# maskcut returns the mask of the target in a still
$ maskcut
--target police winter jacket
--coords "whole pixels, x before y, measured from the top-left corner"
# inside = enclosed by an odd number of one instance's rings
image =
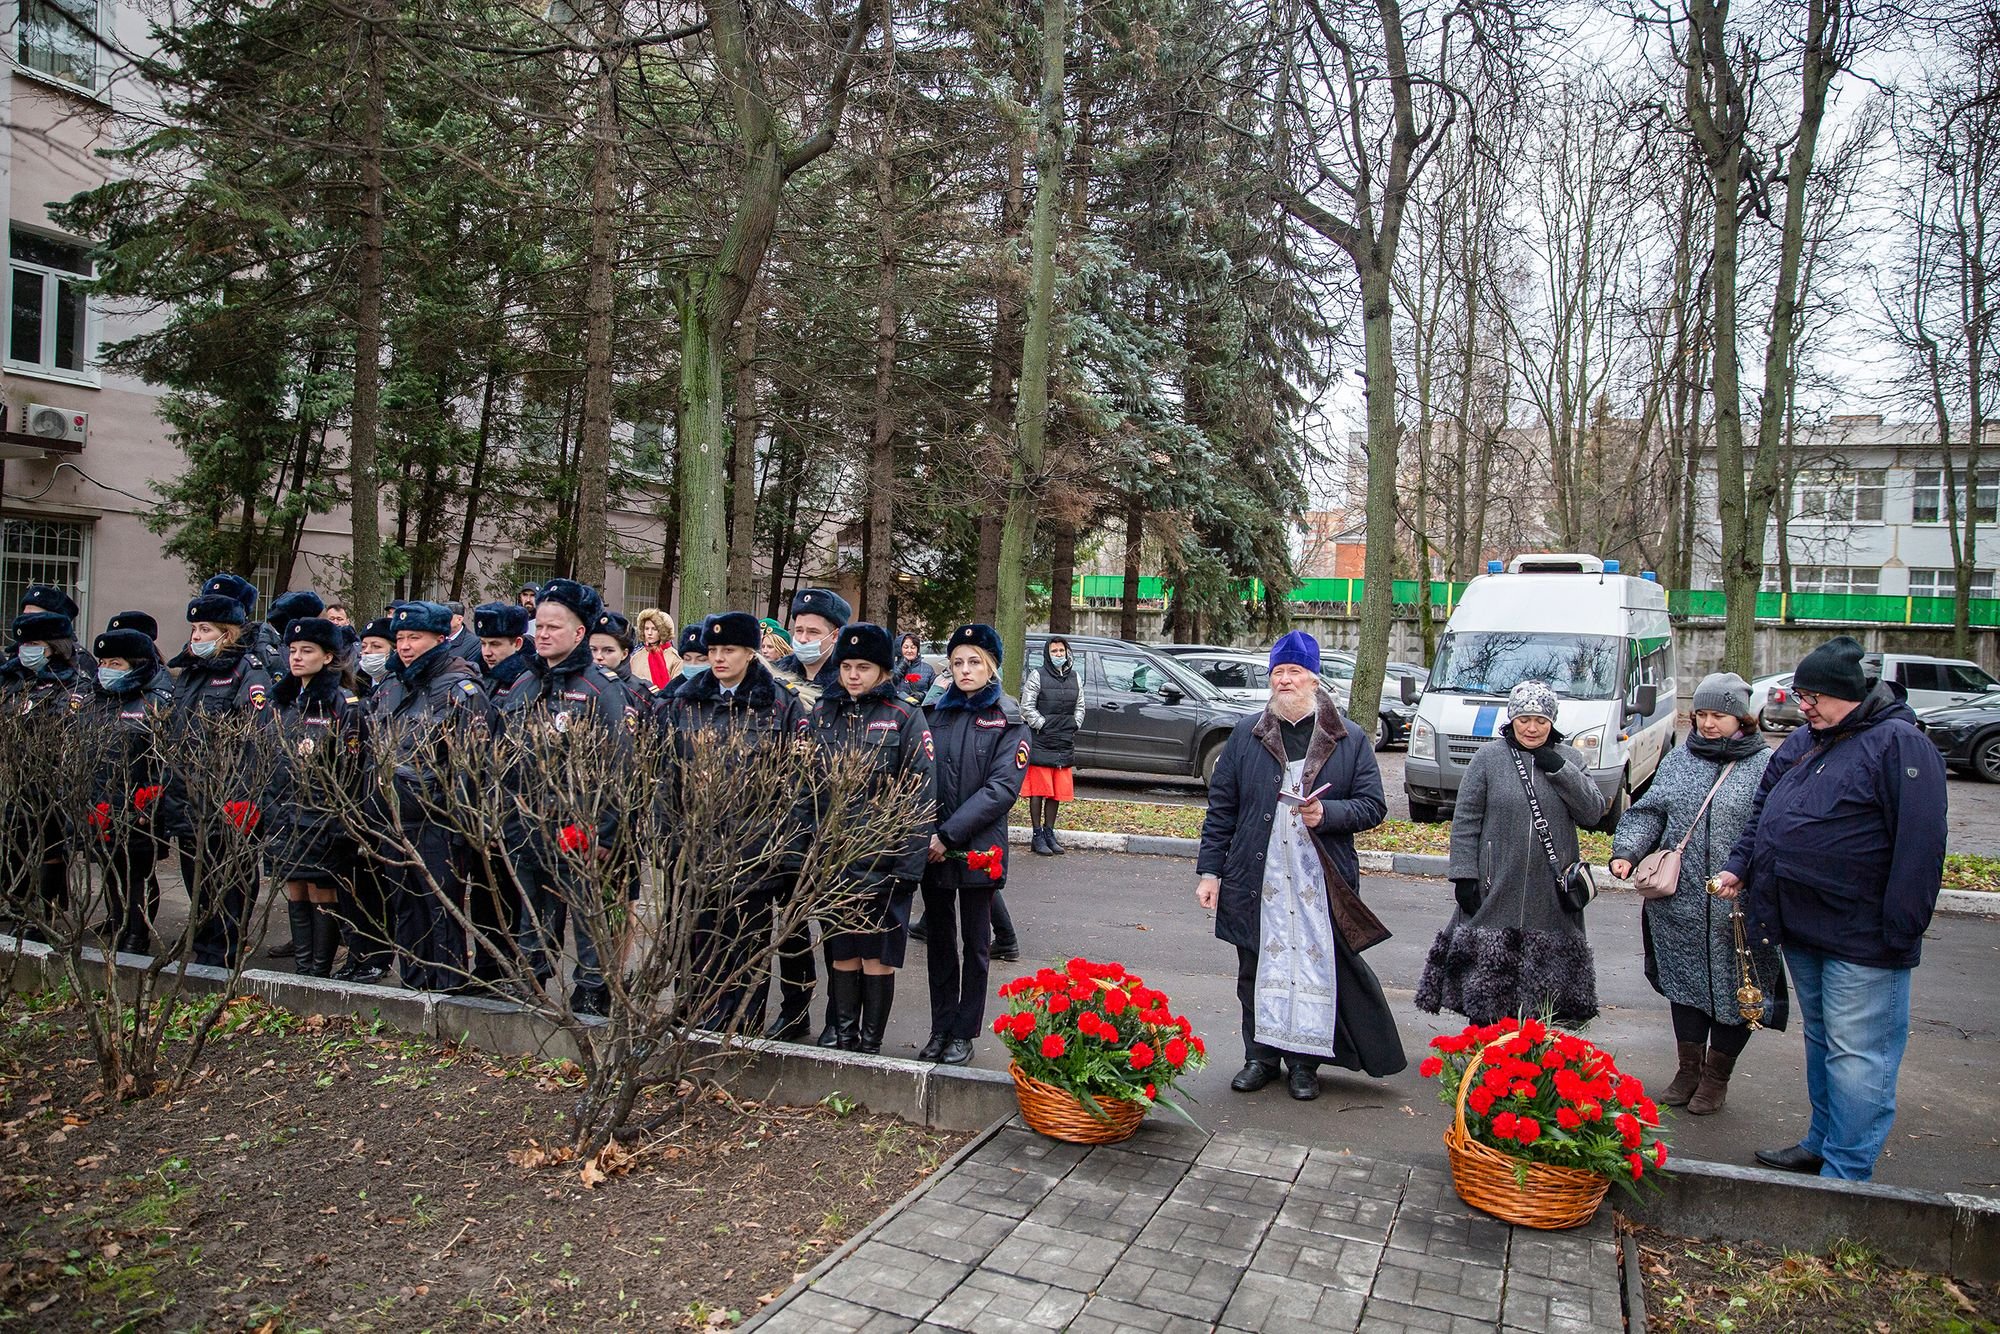
[[[269,723],[272,676],[244,639],[206,659],[185,651],[168,664],[181,672],[173,686],[174,707],[170,725],[176,737],[204,725],[206,719],[244,715]],[[184,773],[169,771],[163,824],[175,837],[184,839],[194,833]],[[258,801],[264,794],[258,790],[221,793],[225,801]],[[251,775],[262,771],[265,766],[247,758],[243,767]]]
[[[938,676],[937,669],[920,656],[914,660],[898,658],[893,677],[899,697],[914,705],[922,705]]]
[[[1751,821],[1724,866],[1747,885],[1746,919],[1761,942],[1798,945],[1848,962],[1882,968],[1915,968],[1941,886],[1946,839],[1946,771],[1937,750],[1918,728],[1901,685],[1880,682],[1843,722],[1827,729],[1799,728],[1781,745],[1764,770]]]
[[[747,735],[759,742],[792,745],[807,735],[808,712],[796,687],[775,677],[760,659],[753,658],[747,671],[727,699],[712,670],[690,677],[659,714],[662,732],[682,757],[691,753],[696,736],[705,731]],[[810,835],[813,812],[803,799],[795,804],[764,845],[764,870],[754,883],[737,885],[739,893],[778,896],[789,892],[798,856]],[[664,835],[671,849],[678,835],[671,815],[664,819]],[[661,802],[673,801],[671,782],[662,785]],[[678,781],[683,771],[676,765],[672,781]]]
[[[0,706],[15,714],[27,714],[50,703],[66,700],[73,692],[84,687],[88,680],[74,657],[67,661],[58,662],[53,656],[42,668],[32,671],[21,664],[17,655],[0,664]]]
[[[329,780],[350,791],[360,780],[368,721],[368,705],[342,682],[331,666],[307,678],[287,677],[273,691],[279,741],[272,779],[263,804],[274,842],[270,854],[274,869],[332,871],[337,844],[346,834],[341,816],[313,786]]]
[[[922,710],[899,697],[893,676],[857,698],[838,688],[824,694],[810,715],[810,734],[815,743],[826,750],[860,750],[869,755],[873,777],[863,797],[877,795],[899,780],[915,782],[933,805],[933,814],[919,823],[901,853],[881,856],[849,868],[848,885],[859,892],[889,891],[899,882],[911,885],[920,880],[926,867],[929,842],[934,826],[934,745]]]
[[[498,707],[503,727],[511,731],[547,725],[564,734],[579,727],[598,727],[613,737],[618,749],[616,768],[621,772],[627,768],[639,714],[623,684],[594,664],[586,639],[559,663],[551,664],[536,654],[528,671],[500,699]],[[610,844],[624,816],[615,803],[607,801],[596,822],[600,847]],[[520,775],[512,775],[509,781],[520,781]]]
[[[1260,917],[1265,864],[1287,763],[1275,713],[1267,711],[1240,719],[1226,741],[1211,778],[1197,861],[1198,874],[1220,878],[1215,935],[1226,942],[1254,950],[1260,946]],[[1388,937],[1388,931],[1358,897],[1359,870],[1353,835],[1381,824],[1387,811],[1379,770],[1368,734],[1343,715],[1328,692],[1317,694],[1314,729],[1305,759],[1303,791],[1326,785],[1321,823],[1311,833],[1327,883],[1334,924],[1349,947],[1358,952]]]
[[[397,757],[395,779],[406,819],[422,819],[419,798],[434,800],[442,793],[438,783],[447,763],[440,751],[454,744],[487,744],[497,715],[472,666],[441,643],[378,684],[370,703],[373,723],[392,730]]]
[[[101,749],[93,776],[91,802],[105,804],[110,829],[154,826],[159,818],[163,783],[162,762],[156,743],[156,729],[167,725],[173,705],[172,678],[156,660],[140,668],[116,691],[107,691],[94,680],[78,686],[70,698],[70,707]],[[93,836],[87,846],[95,847],[102,841]]]
[[[1023,717],[1033,732],[1029,763],[1038,766],[1056,768],[1073,767],[1075,760],[1075,741],[1084,717],[1085,703],[1073,661],[1064,663],[1059,670],[1044,647],[1042,667],[1031,673],[1024,686],[1021,706]]]
[[[497,699],[520,678],[531,670],[531,665],[536,656],[532,649],[524,647],[491,668],[481,665],[480,676],[491,697]]]
[[[952,857],[926,866],[923,883],[940,888],[989,887],[1003,880],[1008,857],[1008,815],[1019,796],[1031,748],[1030,734],[1015,700],[1005,695],[996,680],[970,696],[952,684],[931,709],[931,724],[936,754],[935,775],[938,791],[938,838],[953,852],[1000,850],[999,877],[971,868],[964,859]]]

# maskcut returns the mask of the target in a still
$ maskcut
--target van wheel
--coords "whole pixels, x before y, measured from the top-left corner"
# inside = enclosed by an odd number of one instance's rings
[[[1412,822],[1420,824],[1434,824],[1443,822],[1442,807],[1436,804],[1412,799],[1409,803]]]
[[[1205,787],[1211,782],[1214,771],[1217,766],[1224,742],[1219,738],[1207,744],[1201,753],[1197,768],[1199,776]]]

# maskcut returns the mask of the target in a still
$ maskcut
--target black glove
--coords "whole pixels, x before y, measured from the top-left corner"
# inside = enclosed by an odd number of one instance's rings
[[[1531,752],[1534,766],[1544,772],[1553,774],[1560,771],[1565,763],[1563,757],[1555,750],[1554,746],[1545,744]]]
[[[1457,879],[1453,881],[1455,898],[1459,909],[1468,917],[1475,915],[1480,905],[1479,882],[1475,879]]]

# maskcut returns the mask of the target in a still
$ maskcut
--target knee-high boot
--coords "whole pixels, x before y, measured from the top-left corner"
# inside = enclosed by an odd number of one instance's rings
[[[296,973],[310,975],[315,914],[314,906],[307,900],[288,900],[286,904],[289,933]]]
[[[856,1050],[858,1046],[863,988],[863,974],[858,970],[835,969],[828,981],[828,1017],[827,1028],[820,1045],[843,1050]],[[830,1043],[824,1039],[830,1034],[834,1040]]]
[[[895,987],[895,973],[871,974],[865,972],[860,975],[860,1018],[857,1050],[865,1054],[879,1054],[893,1003]]]
[[[310,963],[298,969],[301,975],[324,978],[331,975],[335,955],[340,943],[339,921],[328,905],[311,904]]]

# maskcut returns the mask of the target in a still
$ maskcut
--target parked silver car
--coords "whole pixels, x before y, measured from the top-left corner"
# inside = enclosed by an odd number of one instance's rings
[[[1269,697],[1267,656],[1246,650],[1203,645],[1175,645],[1156,645],[1159,651],[1199,674],[1225,694],[1248,703],[1260,705]],[[1415,713],[1414,695],[1420,695],[1428,673],[1413,664],[1390,663],[1372,735],[1377,751],[1407,743],[1411,721]],[[1344,711],[1350,706],[1354,656],[1341,651],[1322,654],[1321,678]],[[1406,675],[1416,680],[1412,702],[1403,702],[1399,680]]]

